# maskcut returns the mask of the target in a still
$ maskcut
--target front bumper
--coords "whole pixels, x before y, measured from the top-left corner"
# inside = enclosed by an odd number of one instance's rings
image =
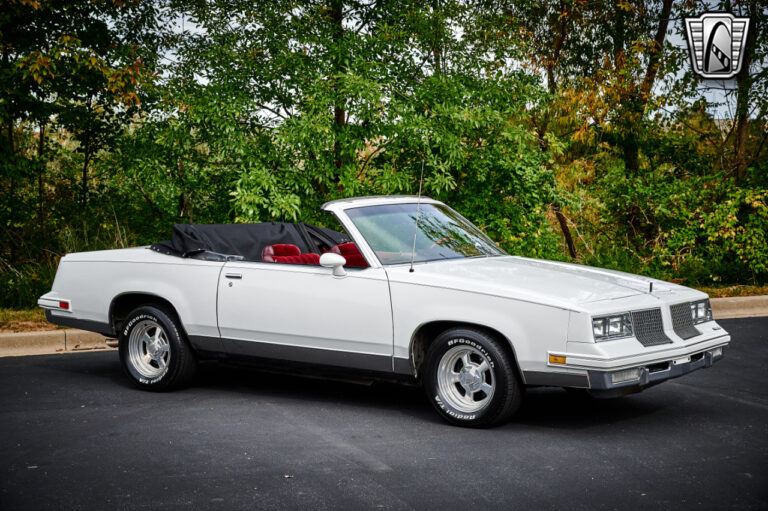
[[[722,358],[725,349],[731,339],[729,334],[713,321],[701,327],[702,335],[686,340],[681,339],[669,332],[672,343],[643,348],[635,338],[599,343],[568,342],[566,350],[561,352],[549,351],[549,362],[541,369],[523,372],[526,385],[560,386],[586,389],[597,397],[614,397],[640,391],[648,387],[702,368],[709,367]]]
[[[714,363],[720,361],[724,357],[725,346],[721,346],[693,354],[679,359],[632,367],[617,371],[587,370],[590,390],[636,389],[637,390],[689,373],[698,369],[711,367]],[[637,372],[637,378],[627,377],[635,371]]]

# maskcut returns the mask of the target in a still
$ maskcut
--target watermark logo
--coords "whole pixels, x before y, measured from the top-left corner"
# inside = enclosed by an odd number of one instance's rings
[[[744,54],[743,50],[749,29],[750,19],[736,17],[729,13],[706,13],[696,18],[685,18],[686,33],[693,71],[701,77],[707,79],[727,79],[731,78],[740,72]]]

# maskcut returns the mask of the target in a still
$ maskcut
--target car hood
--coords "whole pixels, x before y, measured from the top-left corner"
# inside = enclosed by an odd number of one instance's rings
[[[406,274],[408,267],[399,267],[394,276],[396,280],[493,294],[560,306],[578,305],[607,300],[614,300],[649,293],[652,282],[654,295],[672,294],[677,290],[687,290],[683,286],[627,273],[573,264],[512,256],[474,258],[429,262],[416,265],[414,273]]]

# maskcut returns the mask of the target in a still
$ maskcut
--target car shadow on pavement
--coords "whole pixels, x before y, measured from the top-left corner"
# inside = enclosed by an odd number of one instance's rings
[[[118,384],[122,387],[132,387],[122,370],[116,350],[84,350],[80,352],[18,357],[14,357],[23,367],[65,373],[72,375],[85,375],[90,379],[97,378],[106,380]]]
[[[200,364],[199,371],[189,388],[176,391],[202,396],[216,394],[216,398],[246,394],[261,399],[328,404],[361,409],[392,410],[432,423],[445,424],[433,410],[422,389],[418,386],[379,381],[361,380],[339,374],[316,376],[298,373],[279,372],[248,364],[236,364],[207,361]],[[617,399],[595,399],[558,388],[537,387],[526,390],[521,408],[506,427],[527,426],[563,429],[584,428],[633,420],[645,415],[656,413],[666,407],[666,398],[649,399],[635,395]],[[108,385],[114,385],[116,391],[143,392],[134,387],[123,372],[116,353],[57,356],[28,357],[27,363],[43,366],[49,371],[63,372],[78,376],[77,380],[102,389]],[[153,394],[148,392],[147,399],[151,399]]]
[[[537,387],[527,389],[522,408],[513,419],[511,423],[551,428],[564,429],[586,428],[598,425],[615,424],[624,421],[632,421],[644,416],[654,414],[665,408],[665,403],[642,398],[637,394],[611,399],[597,399],[584,394],[571,392],[555,387]]]
[[[333,379],[296,374],[276,373],[255,367],[213,363],[202,364],[193,386],[197,388],[226,393],[245,393],[270,398],[280,398],[302,401],[341,404],[345,406],[396,410],[436,423],[445,424],[433,410],[421,387],[387,382],[362,382],[337,376]],[[652,400],[642,399],[632,396],[616,399],[597,399],[556,388],[539,387],[526,390],[521,408],[507,426],[521,425],[554,428],[584,428],[632,420],[645,415],[652,414],[664,408],[664,404],[654,404]]]
[[[331,373],[314,375],[297,372],[289,372],[266,370],[262,367],[240,364],[208,362],[202,363],[191,387],[225,393],[244,393],[269,398],[279,398],[328,403],[341,403],[345,405],[403,410],[419,414],[422,409],[427,414],[433,413],[420,387],[412,385],[405,385],[392,382],[366,380],[343,374]]]

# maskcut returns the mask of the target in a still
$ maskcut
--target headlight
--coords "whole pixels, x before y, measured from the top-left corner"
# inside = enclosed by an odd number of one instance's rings
[[[712,311],[710,301],[709,299],[692,302],[690,304],[693,323],[696,324],[703,323],[709,321],[713,319]]]
[[[625,313],[596,317],[592,318],[593,332],[595,341],[602,341],[628,337],[633,336],[631,317],[630,313]]]

